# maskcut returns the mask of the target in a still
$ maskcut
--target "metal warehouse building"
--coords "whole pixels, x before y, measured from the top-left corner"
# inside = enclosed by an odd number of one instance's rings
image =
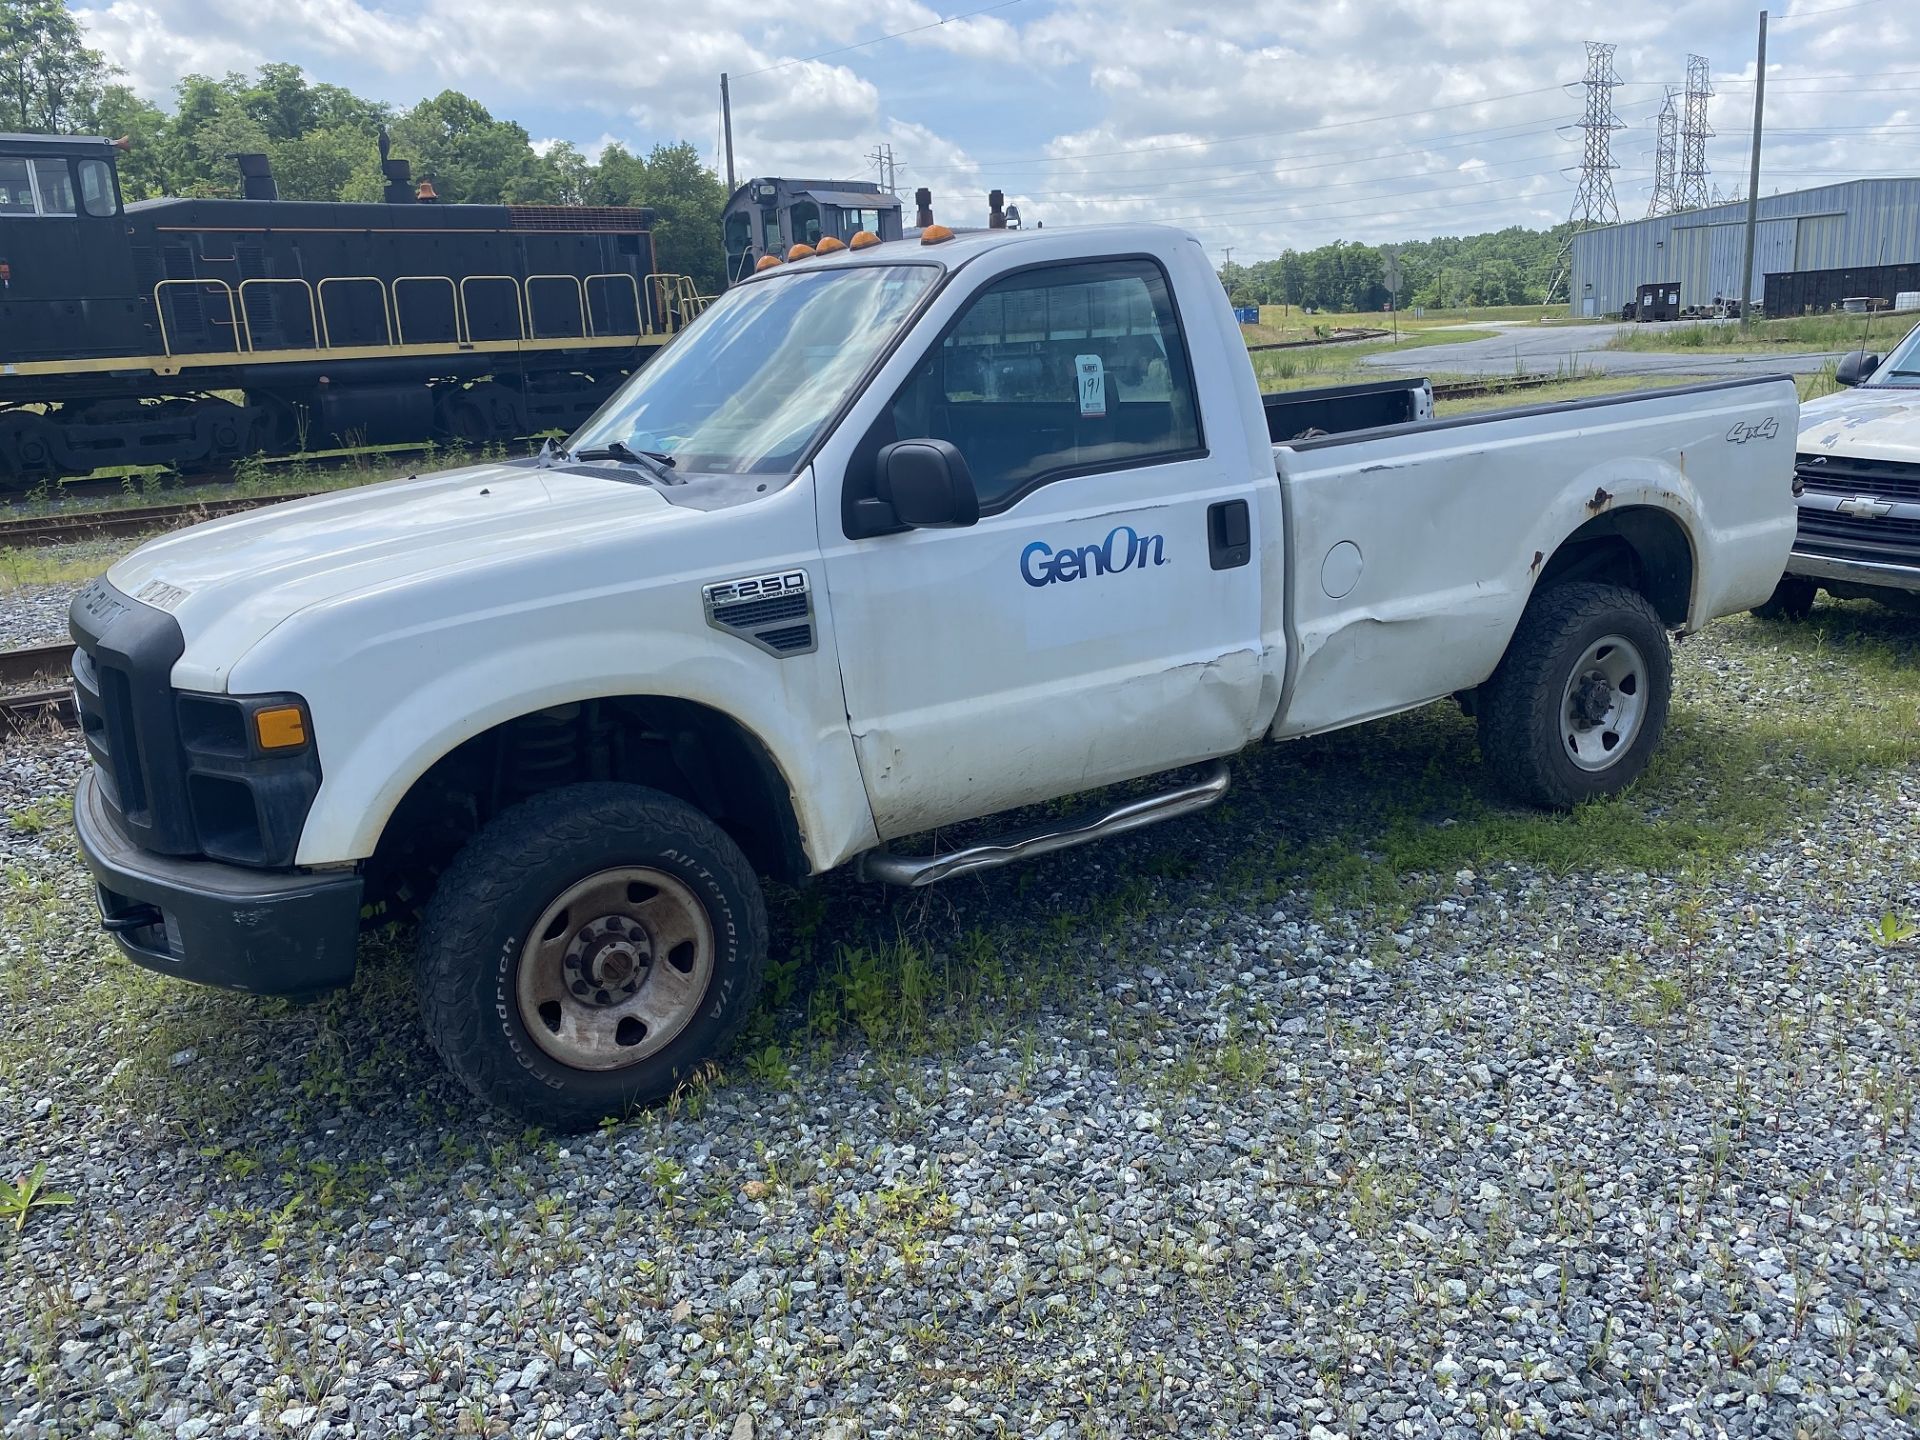
[[[1747,206],[1740,202],[1578,233],[1572,241],[1570,294],[1576,314],[1617,315],[1644,284],[1679,285],[1681,307],[1710,306],[1716,297],[1739,297]],[[1760,198],[1751,294],[1763,303],[1767,274],[1920,264],[1920,178],[1857,181]]]

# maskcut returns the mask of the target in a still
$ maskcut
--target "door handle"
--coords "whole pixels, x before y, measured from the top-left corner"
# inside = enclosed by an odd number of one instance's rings
[[[1210,564],[1215,571],[1248,565],[1251,557],[1250,513],[1248,503],[1244,498],[1213,503],[1207,512]]]

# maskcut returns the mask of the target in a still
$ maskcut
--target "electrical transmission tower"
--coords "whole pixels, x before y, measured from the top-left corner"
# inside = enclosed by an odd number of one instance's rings
[[[1613,94],[1620,81],[1613,63],[1615,45],[1587,42],[1588,68],[1584,83],[1586,94],[1586,114],[1580,126],[1585,135],[1581,175],[1570,218],[1580,228],[1618,224],[1620,218],[1614,192],[1612,173],[1616,167],[1611,156],[1611,133],[1624,128],[1614,109]]]
[[[1684,118],[1681,135],[1679,174],[1675,209],[1688,210],[1706,207],[1710,202],[1706,142],[1714,133],[1708,121],[1708,103],[1714,93],[1711,88],[1709,61],[1703,56],[1689,55]]]
[[[1653,195],[1647,212],[1648,218],[1670,214],[1678,210],[1677,170],[1680,117],[1676,101],[1680,91],[1668,86],[1664,107],[1658,116]]]
[[[878,146],[866,158],[872,162],[879,171],[881,187],[892,194],[897,194],[897,168],[890,142]]]

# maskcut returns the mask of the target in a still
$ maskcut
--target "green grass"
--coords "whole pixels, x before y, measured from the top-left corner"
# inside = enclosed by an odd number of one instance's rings
[[[1606,348],[1628,351],[1666,353],[1698,349],[1726,353],[1765,353],[1782,350],[1838,351],[1862,347],[1883,352],[1912,327],[1908,317],[1829,314],[1760,321],[1747,328],[1731,322],[1697,322],[1656,330],[1635,328],[1615,337]]]

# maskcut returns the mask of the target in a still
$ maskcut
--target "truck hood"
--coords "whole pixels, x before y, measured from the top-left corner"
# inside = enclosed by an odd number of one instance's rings
[[[696,514],[666,503],[656,491],[611,469],[604,477],[584,469],[538,469],[522,464],[492,464],[416,479],[382,483],[274,505],[203,523],[154,540],[112,565],[107,577],[121,592],[173,614],[183,633],[187,652],[175,670],[175,684],[194,689],[221,690],[234,661],[288,617],[312,606],[458,569],[562,548],[618,530]]]
[[[1848,390],[1803,405],[1798,447],[1801,453],[1822,453],[1914,463],[1920,463],[1920,390],[1866,387]]]

